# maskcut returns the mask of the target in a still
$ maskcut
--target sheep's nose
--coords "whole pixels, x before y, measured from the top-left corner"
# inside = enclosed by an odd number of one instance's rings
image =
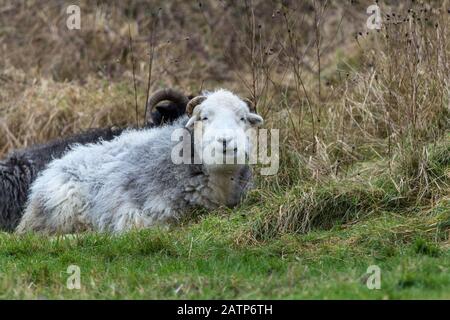
[[[222,136],[217,138],[217,141],[223,145],[223,150],[226,150],[227,146],[227,144],[229,144],[232,139],[232,137],[228,136]]]

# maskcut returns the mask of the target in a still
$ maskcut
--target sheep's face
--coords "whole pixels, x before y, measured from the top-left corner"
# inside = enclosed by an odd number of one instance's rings
[[[206,165],[210,170],[223,170],[231,168],[235,165],[244,164],[252,148],[249,137],[249,129],[259,126],[263,123],[263,118],[256,114],[251,112],[247,103],[228,91],[220,90],[206,96],[196,97],[197,101],[186,127],[194,130],[194,136],[201,136],[200,143],[197,138],[194,142],[194,149],[196,153],[202,155],[202,163]]]

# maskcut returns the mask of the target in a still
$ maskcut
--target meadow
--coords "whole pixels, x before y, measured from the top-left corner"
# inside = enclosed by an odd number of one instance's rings
[[[19,235],[0,233],[0,298],[7,299],[192,299],[450,299],[450,1],[379,1],[381,30],[367,28],[369,1],[264,0],[232,1],[129,1],[112,4],[106,1],[80,1],[81,29],[69,30],[66,25],[68,1],[0,1],[0,158],[13,150],[75,133],[91,127],[142,125],[147,95],[163,87],[175,87],[189,94],[224,87],[252,100],[265,120],[265,128],[280,130],[280,169],[275,176],[256,175],[255,187],[236,209],[199,210],[179,224],[118,235],[87,233],[69,237],[48,237],[37,234]],[[69,289],[67,283],[71,264],[80,267],[80,289]],[[373,265],[381,272],[381,289],[369,288]]]

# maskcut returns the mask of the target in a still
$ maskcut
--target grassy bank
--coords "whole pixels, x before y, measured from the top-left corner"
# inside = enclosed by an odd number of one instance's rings
[[[363,219],[356,224],[339,226],[327,231],[315,231],[305,235],[287,235],[258,244],[236,243],[234,238],[247,218],[238,213],[206,216],[197,223],[171,230],[153,230],[113,237],[91,234],[68,240],[51,240],[34,236],[24,239],[18,239],[9,235],[1,235],[0,264],[1,279],[0,284],[1,298],[136,298],[140,299],[157,298],[226,298],[231,299],[296,298],[345,298],[391,299],[406,298],[450,298],[450,263],[449,242],[442,242],[442,226],[449,223],[449,202],[430,217],[406,216],[385,212]],[[81,290],[69,290],[66,286],[68,265],[78,265],[81,271]],[[381,290],[369,290],[366,285],[368,277],[367,268],[375,264],[381,269]]]

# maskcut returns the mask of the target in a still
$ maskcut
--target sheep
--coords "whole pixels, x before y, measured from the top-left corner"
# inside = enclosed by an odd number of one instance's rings
[[[122,133],[126,129],[113,127],[111,128],[103,128],[91,129],[79,134],[74,135],[66,138],[53,140],[45,144],[38,145],[25,149],[15,151],[8,155],[5,159],[0,161],[0,230],[5,231],[13,231],[17,226],[24,210],[30,185],[51,160],[60,158],[74,145],[82,145],[102,141],[110,141]],[[149,111],[146,122],[146,127],[154,127],[171,122],[184,114],[186,106],[189,100],[184,94],[172,89],[163,89],[158,91],[150,97],[147,103]]]
[[[72,144],[85,144],[101,140],[111,140],[116,136],[120,134],[123,130],[118,128],[91,129],[91,130],[63,139],[57,139],[44,144],[13,152],[0,162],[0,230],[5,231],[13,231],[17,226],[19,222],[26,203],[29,188],[31,184],[37,176],[53,158],[60,158]]]
[[[95,144],[76,146],[62,158],[52,161],[32,185],[26,210],[16,231],[19,235],[28,232],[40,232],[46,234],[61,234],[93,231],[119,233],[134,229],[140,229],[177,221],[197,207],[212,209],[222,206],[234,207],[251,186],[252,176],[250,166],[246,163],[235,163],[237,159],[247,158],[252,149],[248,133],[249,129],[260,126],[263,122],[263,118],[253,112],[254,108],[229,91],[222,89],[190,100],[186,108],[186,115],[166,126],[140,130],[128,130],[111,141],[105,141]],[[207,150],[214,150],[227,161],[222,164],[209,161],[192,161]],[[182,152],[190,162],[176,163],[173,152],[181,143],[185,147]],[[181,132],[188,135],[186,139],[173,138]],[[200,135],[201,143],[195,141]]]

